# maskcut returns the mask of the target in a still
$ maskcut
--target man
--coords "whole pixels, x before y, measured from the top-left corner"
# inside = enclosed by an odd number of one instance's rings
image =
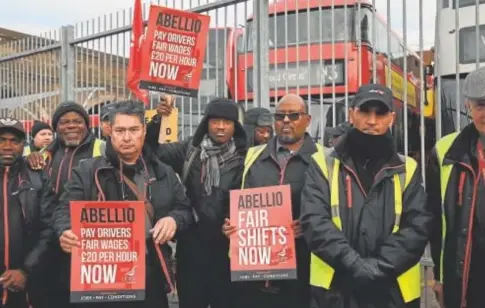
[[[110,135],[110,129],[109,114],[112,108],[113,104],[110,104],[110,102],[106,102],[101,108],[100,114],[101,130],[101,136],[103,140],[106,140]]]
[[[26,294],[27,292],[32,303],[36,307],[49,308],[42,286],[47,270],[48,247],[52,237],[52,232],[49,226],[53,210],[55,206],[55,196],[47,178],[40,172],[32,171],[22,158],[23,146],[26,135],[21,122],[15,119],[7,118],[1,118],[0,123],[0,204],[1,211],[0,230],[0,265],[1,271],[0,282],[3,287],[1,291],[1,307],[21,308],[29,306]]]
[[[428,203],[435,213],[436,220],[430,241],[434,267],[435,291],[442,308],[458,308],[465,307],[469,308],[484,307],[483,294],[483,286],[485,271],[483,264],[485,256],[485,160],[484,156],[485,134],[485,89],[483,85],[485,81],[485,68],[481,68],[467,75],[464,86],[465,105],[473,122],[467,126],[460,132],[449,134],[438,141],[431,156],[427,174],[427,181]]]
[[[269,139],[273,137],[273,129],[274,119],[272,115],[268,109],[260,107],[256,107],[250,109],[245,112],[244,121],[244,128],[248,137],[248,146],[255,146],[267,143]]]
[[[328,140],[327,146],[330,147],[335,147],[342,136],[346,134],[351,128],[351,127],[350,123],[346,121],[342,123],[335,127],[329,127],[325,129],[326,137],[325,135],[325,140]]]
[[[72,169],[77,165],[80,160],[100,156],[102,152],[103,141],[96,139],[89,129],[89,116],[85,109],[81,105],[74,102],[64,102],[57,107],[53,115],[52,124],[57,134],[57,139],[45,150],[47,157],[46,162],[40,153],[33,153],[28,157],[30,165],[36,169],[44,167],[51,178],[51,183],[56,193],[60,195],[63,191],[64,184],[71,179]]]
[[[317,151],[317,147],[310,136],[306,133],[306,129],[310,125],[311,117],[308,113],[309,109],[305,101],[299,96],[295,94],[288,94],[279,101],[274,115],[276,136],[268,141],[267,146],[263,146],[252,148],[248,152],[248,157],[252,157],[253,163],[246,162],[245,169],[244,188],[253,188],[289,184],[291,189],[293,224],[296,240],[296,252],[298,279],[293,281],[279,281],[240,283],[235,283],[237,302],[236,307],[272,308],[309,307],[310,302],[308,281],[309,277],[309,251],[303,239],[298,219],[300,215],[300,198],[305,174],[312,155]],[[225,233],[229,235],[234,232],[234,228],[229,227],[229,221],[226,220]]]
[[[168,308],[166,291],[168,286],[173,285],[170,280],[170,276],[164,275],[162,264],[170,252],[167,242],[173,239],[175,235],[184,230],[193,222],[189,201],[184,192],[184,188],[179,179],[170,167],[160,162],[144,144],[146,129],[144,117],[145,109],[142,103],[130,101],[116,103],[110,114],[111,136],[107,142],[105,156],[80,162],[78,167],[74,168],[71,181],[66,185],[65,191],[60,198],[60,203],[53,216],[54,227],[63,251],[67,254],[71,253],[73,247],[80,247],[78,236],[71,231],[70,210],[69,203],[73,200],[97,200],[101,195],[101,201],[130,200],[138,200],[146,197],[147,229],[146,298],[144,302],[114,302],[110,304],[99,304],[100,307],[118,307],[122,308],[153,307]],[[156,245],[161,245],[165,258],[157,257]],[[97,304],[86,304],[86,307],[97,307]]]
[[[194,136],[186,141],[159,145],[157,154],[160,159],[174,168],[181,176],[192,205],[196,223],[178,237],[176,254],[177,260],[177,273],[179,304],[180,308],[221,308],[234,307],[233,298],[230,293],[230,272],[228,252],[229,242],[221,232],[221,228],[229,212],[229,190],[240,188],[243,161],[246,153],[247,138],[244,130],[238,119],[238,108],[235,102],[225,98],[216,98],[207,105],[204,117],[195,132]],[[172,97],[163,96],[160,104],[157,108],[160,115],[166,116],[170,114],[173,102]],[[153,136],[157,136],[160,125],[159,116],[150,125],[154,128]]]
[[[390,130],[395,118],[393,110],[393,96],[391,90],[384,85],[363,85],[358,91],[349,110],[349,119],[353,127],[338,143],[324,155],[323,151],[315,154],[308,170],[302,196],[301,223],[305,239],[311,251],[310,282],[312,289],[312,307],[327,308],[337,307],[354,308],[367,308],[420,307],[420,271],[419,262],[427,243],[432,216],[426,207],[426,198],[417,164],[413,159],[399,155],[396,151]]]
[[[36,121],[32,127],[32,139],[30,145],[27,145],[24,149],[23,156],[27,156],[33,152],[41,151],[53,142],[54,136],[53,131],[49,124],[40,121]]]

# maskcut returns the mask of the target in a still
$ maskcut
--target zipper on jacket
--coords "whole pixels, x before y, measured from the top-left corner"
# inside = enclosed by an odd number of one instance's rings
[[[62,172],[62,168],[67,154],[69,149],[67,147],[64,152],[63,158],[62,159],[59,165],[58,170],[56,182],[55,192],[58,193],[59,191],[60,179]]]
[[[470,215],[468,223],[468,230],[465,251],[465,258],[463,266],[462,277],[462,284],[461,301],[460,308],[466,308],[466,295],[468,287],[468,283],[470,266],[472,245],[472,235],[473,225],[476,203],[476,197],[480,174],[477,175],[471,166],[467,164],[460,162],[460,164],[471,172],[473,176],[474,180],[472,198],[472,203],[470,211]]]
[[[4,259],[5,271],[9,270],[9,253],[10,255],[9,246],[9,229],[8,218],[9,214],[8,209],[8,181],[9,167],[6,167],[4,172],[3,181],[3,205],[4,227]],[[8,289],[4,289],[3,292],[2,303],[4,307],[7,303],[8,295]]]
[[[460,175],[458,190],[458,200],[457,205],[461,207],[463,204],[463,193],[465,180],[466,174],[465,172],[461,172]]]

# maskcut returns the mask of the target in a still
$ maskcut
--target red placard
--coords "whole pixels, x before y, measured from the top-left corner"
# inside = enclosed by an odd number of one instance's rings
[[[145,218],[145,204],[140,201],[125,201],[107,202],[85,201],[71,201],[70,206],[72,231],[78,236],[81,243],[81,247],[73,249],[71,261],[71,292],[70,299],[72,303],[103,302],[139,301],[145,300],[145,281],[146,241]]]
[[[291,227],[292,221],[291,194],[289,185],[276,186],[238,190],[232,190],[230,194],[230,224],[237,227],[237,232],[231,236],[230,243],[231,273],[231,281],[286,280],[297,278],[296,260],[294,234]]]
[[[139,87],[143,89],[185,96],[197,97],[205,53],[210,20],[209,16],[158,6],[151,5],[146,37],[142,49],[142,62],[141,75]]]

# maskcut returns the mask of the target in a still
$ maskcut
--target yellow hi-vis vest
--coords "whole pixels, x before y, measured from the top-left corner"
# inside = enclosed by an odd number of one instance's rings
[[[445,207],[445,200],[447,187],[449,182],[452,170],[454,166],[453,164],[443,165],[445,156],[448,151],[457,137],[459,133],[455,132],[444,137],[437,142],[435,147],[439,165],[440,169],[440,180],[441,204],[442,218],[441,216],[442,224],[442,241],[440,259],[439,269],[440,275],[440,282],[443,283],[443,268],[444,252],[446,236],[447,228],[446,224]]]
[[[241,189],[244,189],[245,184],[245,180],[247,173],[252,165],[263,151],[266,148],[267,144],[262,144],[264,145],[260,145],[252,147],[248,149],[244,164],[244,169],[243,173]],[[324,151],[324,147],[317,143],[315,143],[315,144],[319,153]]]
[[[330,192],[332,220],[338,229],[342,231],[342,224],[339,209],[339,176],[340,160],[330,157],[320,150],[313,154],[312,157],[321,170],[324,176],[329,181]],[[402,196],[404,191],[408,186],[417,167],[416,161],[409,157],[405,157],[405,174],[395,174],[393,178],[394,188],[395,219],[393,233],[399,230],[403,204]],[[398,284],[405,303],[408,303],[419,298],[421,290],[420,287],[420,267],[418,263],[397,278]],[[311,254],[310,275],[310,285],[322,288],[329,290],[335,273],[334,269],[313,253]]]
[[[95,139],[94,145],[93,148],[92,157],[98,157],[102,155],[102,147],[105,142],[103,140],[99,139]],[[25,157],[31,154],[31,151],[30,146],[26,146],[24,147],[23,156]],[[42,154],[44,159],[47,159],[48,155],[46,150]]]

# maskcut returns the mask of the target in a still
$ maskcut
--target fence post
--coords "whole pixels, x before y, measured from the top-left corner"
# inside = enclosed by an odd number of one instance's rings
[[[269,0],[259,0],[257,1],[253,1],[253,8],[254,14],[253,25],[254,25],[252,33],[253,37],[254,62],[253,77],[255,107],[258,106],[269,108],[270,105],[268,77],[269,69],[269,36],[268,34],[269,18],[268,12]]]
[[[75,101],[75,93],[74,89],[75,85],[75,48],[71,43],[74,39],[74,26],[69,25],[61,27],[61,36],[60,40],[61,44],[61,59],[60,74],[61,78],[60,82],[61,86],[61,102],[66,101]]]

